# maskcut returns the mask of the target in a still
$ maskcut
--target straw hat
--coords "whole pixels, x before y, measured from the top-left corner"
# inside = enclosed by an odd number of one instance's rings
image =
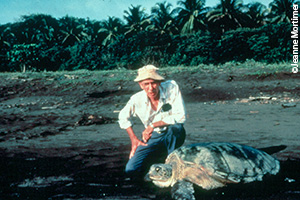
[[[157,73],[158,70],[160,70],[156,67],[152,65],[147,65],[143,67],[138,70],[138,75],[134,81],[137,82],[139,82],[146,79],[151,79],[155,80],[160,81],[164,80],[164,77],[163,77]]]

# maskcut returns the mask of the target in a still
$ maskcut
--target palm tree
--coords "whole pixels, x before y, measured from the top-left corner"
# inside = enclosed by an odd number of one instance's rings
[[[23,20],[14,28],[16,28],[15,33],[16,37],[19,39],[19,43],[24,43],[28,44],[33,43],[39,44],[37,43],[48,43],[52,42],[56,39],[56,35],[58,30],[58,25],[57,20],[49,15],[39,14],[34,14],[26,16],[22,16],[21,20]]]
[[[2,25],[4,26],[0,26],[0,71],[6,71],[10,61],[9,61],[8,57],[9,53],[8,53],[11,48],[13,45],[13,41],[15,38],[14,34],[11,31],[11,29],[9,25]]]
[[[121,20],[121,19],[113,17],[109,17],[108,20],[104,21],[102,24],[102,28],[99,29],[98,33],[102,33],[106,36],[103,37],[105,37],[102,43],[105,47],[106,46],[117,40],[117,36],[123,33],[124,33],[123,28],[124,26],[122,21]]]
[[[286,22],[290,23],[293,16],[293,4],[298,4],[299,6],[299,1],[293,0],[275,0],[269,4],[269,6],[271,10],[270,16],[269,17],[271,18],[271,22],[274,23]]]
[[[124,34],[130,34],[139,32],[143,30],[147,30],[152,28],[154,27],[149,25],[151,25],[150,17],[146,14],[144,9],[141,9],[141,5],[136,6],[131,5],[131,9],[129,6],[129,11],[126,10],[124,11],[125,15],[124,17],[126,21],[127,22],[126,27],[128,31]]]
[[[243,4],[242,0],[221,0],[220,4],[216,6],[216,8],[211,11],[207,13],[208,22],[213,26],[217,26],[223,32],[224,32],[231,29],[236,29],[236,28],[245,26],[245,25],[249,19],[249,17],[245,14],[245,10],[247,10],[247,9]]]
[[[4,27],[0,27],[0,50],[1,52],[2,48],[6,48],[11,46],[11,42],[15,36],[11,31],[11,30],[10,26],[2,26]]]
[[[177,4],[181,6],[176,9],[178,13],[178,18],[177,16],[179,26],[180,26],[182,35],[183,34],[187,34],[196,32],[200,30],[206,30],[206,25],[204,21],[205,17],[205,13],[206,13],[208,8],[204,7],[205,5],[205,0],[179,0]]]
[[[88,31],[86,27],[85,28],[85,24],[84,20],[82,20],[72,17],[66,16],[59,20],[62,44],[67,46],[72,45],[73,45],[77,42],[87,41],[91,39],[91,38],[87,33]]]
[[[85,31],[88,35],[90,40],[98,44],[100,44],[101,44],[102,41],[99,43],[99,39],[100,40],[98,31],[102,28],[102,22],[94,20],[89,20],[88,18],[85,23],[86,31]]]
[[[168,3],[165,1],[162,3],[156,3],[156,4],[151,10],[151,14],[152,20],[155,26],[155,29],[159,31],[161,34],[166,33],[167,33],[171,34],[179,32],[175,24],[174,20],[175,10],[172,10],[172,4]]]
[[[266,24],[267,22],[267,17],[269,13],[270,10],[267,7],[261,3],[257,2],[254,2],[247,5],[248,9],[247,14],[250,18],[249,22],[247,25],[252,28],[256,28]]]

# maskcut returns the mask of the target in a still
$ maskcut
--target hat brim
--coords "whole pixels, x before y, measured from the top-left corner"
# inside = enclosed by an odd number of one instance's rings
[[[162,81],[166,79],[158,74],[154,74],[150,75],[148,74],[145,76],[141,75],[137,77],[137,78],[133,81],[138,82],[148,79],[151,79],[159,81]]]

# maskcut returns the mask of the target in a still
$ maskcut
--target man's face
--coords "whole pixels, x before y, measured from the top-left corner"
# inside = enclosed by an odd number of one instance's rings
[[[151,79],[147,79],[139,82],[140,87],[144,90],[149,98],[153,98],[157,97],[158,93],[159,95],[159,89],[160,83],[161,82],[157,81]]]

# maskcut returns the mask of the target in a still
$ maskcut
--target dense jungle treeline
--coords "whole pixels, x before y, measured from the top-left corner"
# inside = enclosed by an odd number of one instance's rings
[[[174,8],[169,2],[156,3],[152,8],[150,14],[146,13],[141,5],[133,5],[124,11],[124,20],[114,17],[110,17],[106,20],[98,21],[67,16],[57,19],[45,14],[35,14],[22,16],[18,22],[0,25],[0,71],[46,71],[87,69],[91,70],[123,68],[135,69],[146,63],[151,63],[161,66],[175,66],[179,65],[190,66],[212,63],[216,64],[231,61],[243,62],[248,59],[270,63],[287,61],[292,58],[291,21],[293,14],[293,5],[299,3],[294,0],[275,0],[266,6],[258,2],[245,5],[241,0],[220,0],[219,4],[212,8],[205,6],[205,0],[179,0]]]

